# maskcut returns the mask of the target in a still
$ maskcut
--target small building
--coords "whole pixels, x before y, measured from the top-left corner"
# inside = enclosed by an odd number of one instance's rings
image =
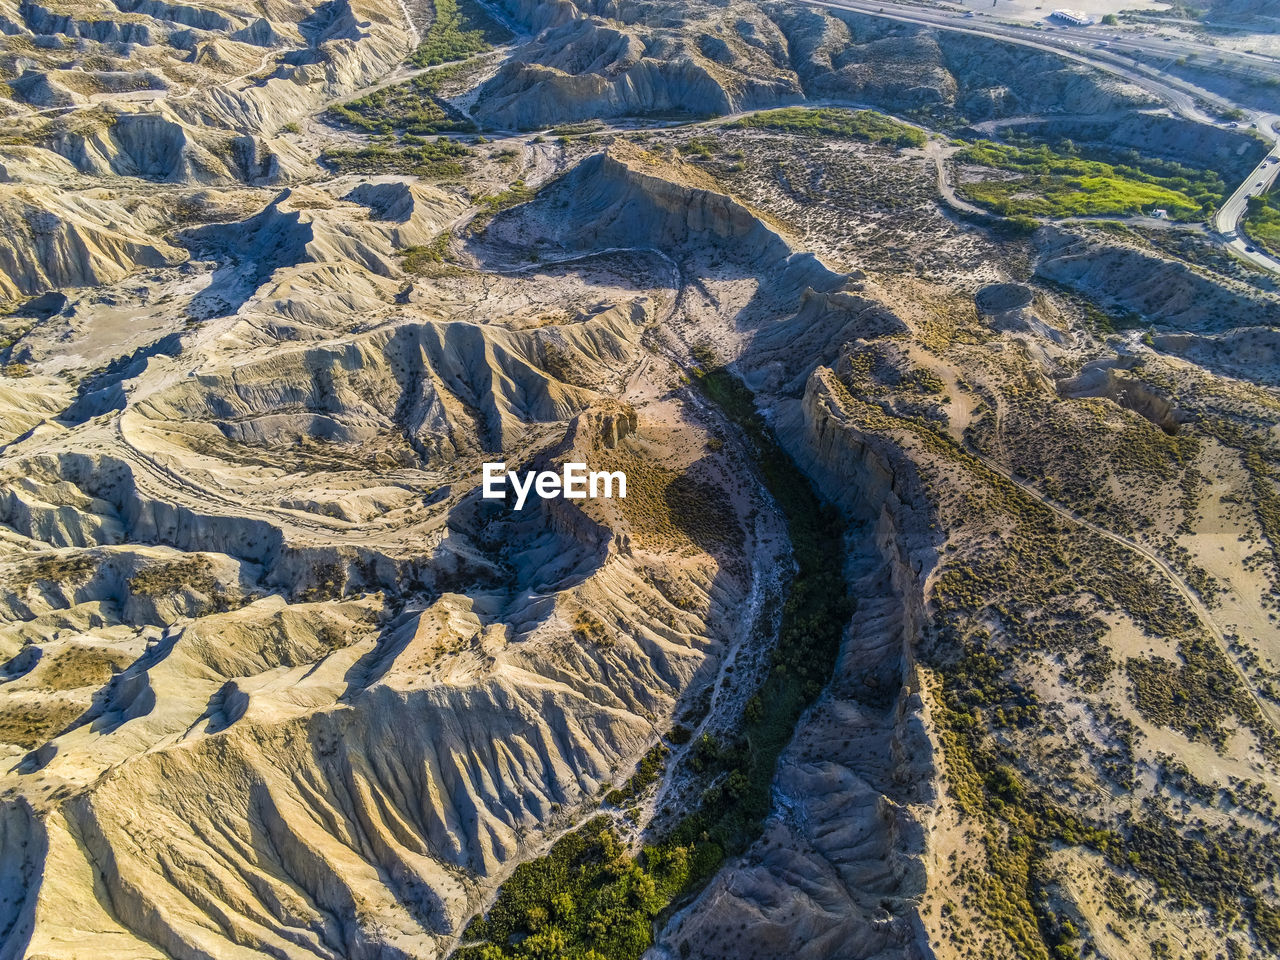
[[[1072,26],[1083,27],[1092,25],[1097,21],[1082,10],[1064,9],[1056,9],[1049,15],[1050,19]]]
[[[1168,219],[1168,211],[1164,208],[1157,208],[1152,211],[1152,217],[1156,219]]]

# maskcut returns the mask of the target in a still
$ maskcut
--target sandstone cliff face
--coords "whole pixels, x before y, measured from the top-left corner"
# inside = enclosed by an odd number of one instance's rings
[[[1186,417],[1170,397],[1144,381],[1141,377],[1132,376],[1127,372],[1136,364],[1136,358],[1109,358],[1087,364],[1077,376],[1057,382],[1057,389],[1060,395],[1073,398],[1090,397],[1106,397],[1122,407],[1132,410],[1170,434],[1175,434]]]
[[[928,32],[911,30],[891,33],[871,20],[848,21],[825,10],[772,8],[786,35],[807,96],[814,98],[846,98],[905,109],[941,104],[954,105],[958,82],[946,70],[936,36]],[[852,22],[860,29],[856,34]]]
[[[225,162],[199,143],[194,131],[162,113],[122,113],[103,116],[101,125],[54,131],[48,142],[49,148],[72,162],[80,172],[97,175],[111,174],[174,182],[225,182],[233,178],[232,172]]]
[[[1220,334],[1200,335],[1184,333],[1169,333],[1153,337],[1153,345],[1162,352],[1181,357],[1207,369],[1230,376],[1276,386],[1280,369],[1280,332],[1270,327],[1256,327],[1251,325],[1237,328]]]
[[[978,121],[1051,109],[1074,114],[1096,114],[1126,109],[1151,101],[1147,95],[1043,52],[831,10],[805,9],[773,4],[725,16],[713,5],[559,3],[535,5],[512,3],[505,9],[539,36],[484,86],[476,113],[503,128],[532,129],[578,119],[659,114],[711,114],[766,107],[808,99],[842,99],[878,105],[891,110],[926,110],[948,121]]]
[[[712,115],[817,99],[840,99],[877,105],[890,110],[924,110],[947,122],[973,122],[1049,110],[1088,115],[1126,110],[1151,101],[1147,94],[1045,53],[977,38],[904,25],[847,12],[772,4],[727,15],[714,4],[557,2],[553,5],[510,2],[504,10],[538,36],[483,86],[475,114],[498,127],[530,130],[583,119],[655,115]]]

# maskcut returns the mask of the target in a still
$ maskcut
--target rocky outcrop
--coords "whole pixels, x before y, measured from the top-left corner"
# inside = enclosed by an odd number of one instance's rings
[[[19,14],[33,34],[57,35],[94,41],[99,43],[151,45],[156,41],[150,25],[144,22],[106,18],[80,18],[70,15],[58,13],[48,7],[26,0],[19,6]]]
[[[33,106],[45,108],[60,107],[64,108],[82,105],[88,101],[86,97],[60,83],[58,78],[47,72],[28,69],[9,85],[15,97]]]
[[[0,188],[0,221],[5,227],[0,233],[0,296],[11,299],[62,287],[92,286],[117,281],[139,267],[156,267],[185,261],[186,253],[155,238],[150,232],[130,224],[131,216],[112,200],[94,199],[41,187]]]
[[[274,133],[284,124],[305,117],[332,100],[351,94],[395,69],[411,51],[416,34],[405,26],[403,7],[388,7],[378,0],[337,0],[319,5],[307,16],[252,21],[227,39],[209,42],[246,44],[256,60],[262,53],[261,47],[276,46],[283,39],[296,49],[281,55],[271,71],[251,83],[211,85],[174,104],[175,111],[184,122],[197,127],[214,127],[250,135]],[[315,158],[304,154],[287,158],[299,172],[310,167]],[[282,152],[288,148],[282,144],[272,144]]]
[[[837,10],[815,10],[774,5],[766,8],[784,33],[806,97],[853,100],[893,111],[925,110],[947,121],[976,121],[1049,110],[1088,114],[1127,108],[1150,102],[1150,96],[1045,52],[962,34],[901,24]]]
[[[98,176],[109,175],[129,176],[167,182],[225,183],[238,179],[228,157],[217,155],[198,133],[163,110],[159,112],[109,112],[56,127],[46,140],[48,148],[71,161],[81,172]]]
[[[1188,417],[1169,396],[1130,372],[1137,363],[1137,356],[1105,358],[1087,363],[1077,376],[1057,382],[1057,391],[1061,396],[1070,398],[1105,397],[1120,406],[1133,411],[1168,433],[1175,434]]]
[[[286,188],[254,216],[238,222],[215,224],[190,230],[183,240],[203,256],[241,262],[237,295],[241,303],[282,268],[314,264],[329,265],[332,270],[348,274],[366,274],[379,279],[401,275],[398,250],[430,242],[447,222],[465,209],[461,199],[427,185],[391,178],[362,184],[339,201],[327,193],[303,187]],[[279,303],[280,308],[300,320],[311,319],[321,323],[326,313],[323,302]],[[359,298],[370,277],[350,276],[332,293]],[[286,289],[262,291],[272,299],[285,300]]]
[[[241,25],[220,11],[213,9],[186,4],[165,2],[167,0],[113,0],[114,5],[122,12],[143,15],[157,20],[205,31],[229,32]]]
[[[657,159],[634,149],[617,148],[587,158],[557,183],[541,192],[536,201],[499,218],[489,230],[492,237],[512,244],[551,243],[562,249],[617,248],[647,248],[678,258],[708,243],[760,264],[780,264],[794,253],[789,243],[763,219],[692,166],[660,164]]]
[[[1152,338],[1152,345],[1159,351],[1177,356],[1215,372],[1240,379],[1280,386],[1280,332],[1273,328],[1247,326],[1216,335],[1199,335],[1183,333],[1160,334]]]

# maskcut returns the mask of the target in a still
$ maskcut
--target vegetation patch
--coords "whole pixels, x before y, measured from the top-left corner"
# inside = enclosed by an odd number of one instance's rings
[[[1001,215],[1058,217],[1144,214],[1164,208],[1172,219],[1193,220],[1207,216],[1227,192],[1225,183],[1213,172],[1190,169],[1174,162],[1143,158],[1131,163],[1114,163],[1082,157],[1079,149],[1067,141],[1054,148],[1044,144],[1020,146],[982,140],[955,153],[955,162],[1008,171],[1018,175],[1010,179],[963,182],[960,193]]]
[[[744,542],[744,534],[728,494],[718,486],[687,473],[681,474],[636,453],[618,449],[605,458],[609,469],[622,469],[628,477],[628,497],[618,502],[630,525],[632,535],[641,544],[652,547],[694,547],[719,558],[738,555]]]
[[[465,172],[461,161],[470,156],[472,151],[463,145],[447,139],[441,139],[432,142],[394,147],[381,145],[358,148],[337,148],[325,150],[321,155],[322,162],[339,173],[370,174],[409,174],[439,180],[455,179]]]
[[[473,132],[475,124],[440,96],[440,90],[446,82],[460,77],[468,72],[467,64],[457,63],[431,70],[404,82],[375,90],[362,97],[331,107],[327,113],[334,122],[366,132],[388,135],[394,133],[423,136],[446,132]]]
[[[856,111],[839,108],[820,108],[788,107],[754,114],[743,118],[729,125],[730,129],[764,129],[777,132],[815,137],[845,138],[900,147],[922,147],[927,139],[923,132],[877,112],[869,110]]]
[[[1135,706],[1150,722],[1176,729],[1191,739],[1210,739],[1216,746],[1225,747],[1226,735],[1222,725],[1231,714],[1248,717],[1252,705],[1225,658],[1215,645],[1202,638],[1194,638],[1179,645],[1180,664],[1161,657],[1135,658],[1126,661],[1126,672],[1133,687]]]
[[[1280,199],[1272,191],[1264,195],[1249,198],[1247,211],[1243,226],[1249,238],[1273,255],[1280,255]]]
[[[212,563],[205,557],[196,555],[168,563],[153,564],[145,567],[128,580],[129,591],[134,595],[157,598],[171,595],[184,589],[208,595],[221,591],[221,587],[213,573]]]
[[[669,751],[666,745],[660,742],[652,747],[641,760],[635,773],[619,788],[609,791],[604,799],[612,805],[620,807],[641,795],[661,777]]]
[[[118,656],[95,647],[71,646],[56,654],[43,668],[40,675],[43,686],[51,690],[66,691],[88,686],[98,687],[110,680],[119,668]]]
[[[661,909],[685,886],[692,870],[688,848],[646,851],[643,864],[628,855],[607,817],[599,816],[557,842],[546,856],[519,865],[503,887],[489,914],[470,923],[464,934],[464,941],[485,941],[461,948],[455,956],[460,960],[500,960],[504,958],[609,958],[638,957],[651,942],[650,925]]]
[[[612,646],[614,642],[605,625],[599,618],[589,611],[584,609],[579,611],[574,618],[573,627],[573,636],[580,644],[590,644],[596,646]]]
[[[477,202],[489,216],[528,201],[535,195],[535,191],[526,185],[523,179],[517,179],[510,187],[496,194],[486,195],[477,198]]]
[[[415,67],[429,67],[452,61],[465,60],[511,39],[511,33],[491,18],[474,0],[434,0],[435,18],[419,46],[407,61]]]
[[[36,583],[62,584],[67,585],[83,582],[91,577],[97,568],[97,561],[89,554],[60,554],[43,556],[22,563],[12,574],[11,586],[16,591],[24,590]]]
[[[408,273],[419,275],[427,275],[435,272],[447,259],[450,239],[450,235],[447,231],[439,234],[429,244],[406,247],[399,252],[402,268]]]
[[[0,709],[0,742],[13,744],[29,751],[67,728],[83,711],[83,706],[72,701],[47,698],[39,702],[16,702]]]

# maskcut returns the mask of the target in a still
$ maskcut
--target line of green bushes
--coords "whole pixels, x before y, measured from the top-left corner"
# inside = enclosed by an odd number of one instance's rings
[[[813,137],[829,137],[846,138],[901,147],[922,147],[926,140],[924,133],[918,129],[871,110],[856,111],[840,108],[787,107],[753,114],[728,125],[730,129],[754,128]]]
[[[459,177],[465,172],[461,161],[472,155],[472,151],[464,145],[445,139],[414,145],[392,146],[374,145],[358,148],[332,148],[321,152],[321,162],[339,173],[378,174],[409,174],[441,180]]]
[[[1248,207],[1244,223],[1244,228],[1248,236],[1273,255],[1280,255],[1280,200],[1274,192],[1269,192],[1261,196],[1251,197],[1248,202]]]

